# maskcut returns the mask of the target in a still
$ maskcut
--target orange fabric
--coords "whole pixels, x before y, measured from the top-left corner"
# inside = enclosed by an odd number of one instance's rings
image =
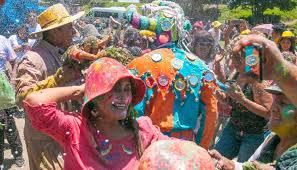
[[[174,57],[174,53],[169,49],[160,49],[146,54],[133,60],[130,64],[127,65],[127,68],[136,68],[138,72],[139,76],[140,76],[149,71],[154,79],[155,82],[157,82],[156,78],[157,79],[161,73],[167,76],[170,83],[174,79],[176,74],[176,70],[171,66],[171,61]],[[172,90],[170,86],[165,88],[159,87],[162,92],[158,93],[156,88],[154,92],[154,97],[151,98],[150,103],[146,107],[145,114],[151,118],[153,123],[159,126],[162,132],[172,130],[173,126],[173,112],[174,94],[167,92]],[[152,61],[151,56],[154,54],[161,54],[163,57],[162,61],[158,62]]]
[[[158,49],[144,55],[135,59],[129,64],[128,64],[127,68],[137,68],[139,75],[143,75],[144,73],[149,71],[154,79],[155,83],[157,78],[162,74],[166,75],[171,83],[173,79],[174,79],[176,74],[176,70],[171,66],[171,60],[175,58],[174,54],[171,49]],[[154,62],[150,57],[154,54],[161,54],[163,57],[162,61],[158,62]],[[159,87],[161,90],[162,96],[166,96],[169,85],[165,88]]]
[[[148,105],[147,106],[146,113],[149,113],[149,116],[154,124],[159,126],[162,132],[167,132],[172,130],[173,128],[174,117],[173,116],[173,105],[175,97],[174,94],[170,93],[166,95],[166,100],[164,101],[162,96],[161,93],[157,93],[155,92],[153,93],[158,95],[156,96],[154,96],[151,100],[150,104]]]
[[[175,137],[175,138],[187,140],[191,141],[195,141],[195,135],[193,131],[191,130],[184,130],[186,131],[177,132],[173,132],[171,133],[171,137]]]
[[[214,135],[215,129],[216,124],[218,116],[217,105],[217,100],[213,93],[217,86],[215,83],[204,83],[204,86],[201,87],[201,95],[202,101],[205,105],[206,114],[205,123],[203,134],[200,144],[203,148],[207,149],[209,148]],[[212,88],[213,86],[213,90]]]
[[[164,74],[169,78],[169,82],[172,82],[176,74],[176,70],[171,66],[171,61],[174,57],[174,53],[169,49],[160,49],[146,54],[141,57],[134,59],[131,63],[126,66],[131,69],[136,68],[140,77],[146,72],[150,71],[155,82],[157,82],[156,78],[159,77],[159,73]],[[175,97],[172,92],[172,87],[168,86],[170,87],[165,88],[159,87],[162,92],[158,93],[156,88],[154,92],[154,97],[151,98],[150,103],[146,105],[145,114],[151,118],[154,125],[159,126],[162,132],[170,132],[173,127],[173,108]],[[205,125],[200,145],[206,149],[208,149],[213,137],[216,123],[218,115],[217,108],[217,101],[213,94],[213,90],[208,88],[210,86],[217,87],[215,83],[204,83],[204,86],[201,87],[201,95],[202,101],[206,106],[206,114]],[[179,138],[181,137],[194,141],[195,136],[192,130],[188,130],[180,132],[172,132],[171,136]],[[158,62],[152,61],[151,56],[156,53],[161,54],[163,57],[162,61]],[[166,99],[165,101],[162,99]]]

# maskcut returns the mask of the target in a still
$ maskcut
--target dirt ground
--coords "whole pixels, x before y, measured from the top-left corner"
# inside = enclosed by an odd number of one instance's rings
[[[20,136],[21,138],[23,149],[23,156],[25,160],[25,165],[21,168],[19,168],[14,164],[13,157],[9,148],[9,146],[7,142],[7,140],[5,140],[5,146],[4,159],[5,157],[4,164],[4,170],[18,170],[20,169],[25,170],[29,170],[29,164],[28,160],[26,147],[24,139],[23,128],[24,130],[24,125],[25,121],[24,118],[15,118],[16,125],[19,131]]]

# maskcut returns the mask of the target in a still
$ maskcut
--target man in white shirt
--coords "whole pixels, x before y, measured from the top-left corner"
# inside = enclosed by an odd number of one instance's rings
[[[12,62],[15,60],[16,56],[12,48],[10,43],[7,38],[1,35],[0,36],[0,72],[5,72],[6,70],[6,63],[7,61]]]
[[[219,43],[221,39],[221,32],[220,28],[222,24],[223,23],[218,22],[220,21],[215,21],[213,22],[212,23],[212,28],[207,32],[211,33],[211,34],[215,41],[215,47],[217,50],[220,46],[219,45]]]
[[[30,50],[30,47],[28,41],[28,25],[22,25],[17,28],[17,33],[9,37],[9,42],[10,40],[11,45],[17,56],[17,57],[15,62],[21,61],[22,57],[26,51]]]
[[[34,32],[37,32],[41,30],[41,28],[39,24],[37,22],[37,15],[35,11],[31,11],[28,15],[27,22],[28,20],[28,31],[29,35]],[[31,46],[31,47],[35,44],[36,40],[37,39],[28,39],[29,46]]]

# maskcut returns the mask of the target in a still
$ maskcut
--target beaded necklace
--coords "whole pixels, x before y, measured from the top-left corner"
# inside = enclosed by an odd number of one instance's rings
[[[89,125],[90,130],[91,134],[91,141],[93,145],[93,146],[99,154],[103,157],[110,155],[111,151],[112,151],[113,147],[112,143],[107,139],[104,139],[106,140],[100,142],[99,140],[100,136],[100,131],[98,130],[93,126]],[[123,152],[130,156],[133,155],[134,152],[133,152],[132,148],[130,148],[126,146],[123,144],[119,144]]]

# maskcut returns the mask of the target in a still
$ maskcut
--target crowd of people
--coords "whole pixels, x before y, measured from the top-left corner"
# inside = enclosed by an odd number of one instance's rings
[[[4,137],[8,141],[16,166],[24,167],[24,154],[28,155],[30,170],[49,169],[211,169],[236,170],[297,169],[297,79],[296,38],[293,32],[280,23],[264,27],[250,25],[246,20],[236,19],[223,23],[217,21],[209,22],[197,21],[191,24],[180,5],[170,1],[155,1],[151,4],[145,4],[139,13],[135,5],[128,6],[124,19],[119,21],[111,17],[105,22],[98,18],[86,19],[84,11],[71,15],[62,4],[54,4],[38,15],[35,11],[29,11],[26,24],[18,25],[16,33],[8,37],[0,36],[0,116],[0,169],[4,169]],[[23,153],[22,143],[14,117],[25,119],[24,134],[27,153]]]

